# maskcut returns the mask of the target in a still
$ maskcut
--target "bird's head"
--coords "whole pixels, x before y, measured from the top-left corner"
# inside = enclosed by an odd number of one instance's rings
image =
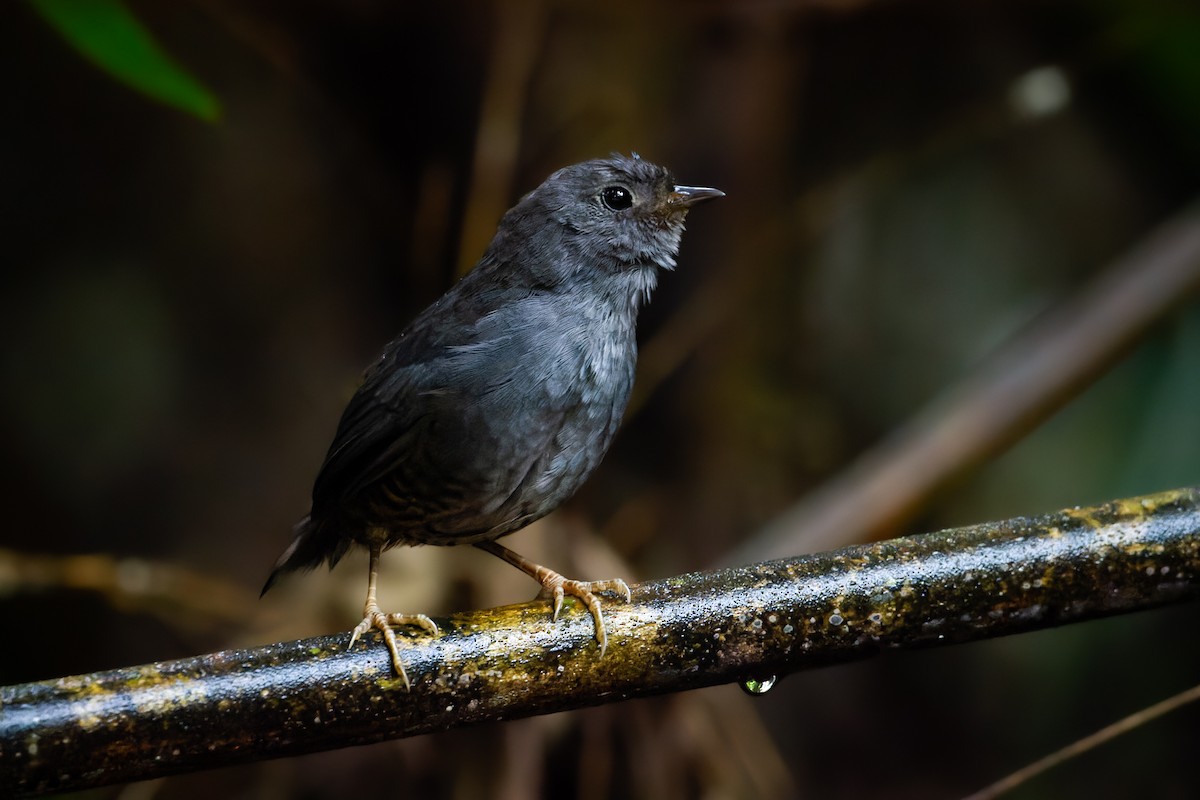
[[[627,301],[632,310],[655,288],[659,269],[674,269],[686,214],[695,203],[724,195],[717,189],[678,185],[668,170],[634,156],[613,155],[609,158],[586,161],[556,171],[505,214],[487,252],[467,282],[474,288],[484,287],[491,292],[527,292],[540,287],[558,292],[582,290],[578,296],[606,296]]]
[[[576,241],[588,255],[612,262],[617,268],[654,266],[669,269],[674,268],[685,217],[691,206],[704,200],[723,196],[723,192],[710,188],[677,185],[671,171],[635,156],[630,157],[614,154],[611,158],[591,160],[563,168],[552,175],[521,202],[533,201],[544,208],[548,216],[562,227],[567,237]]]

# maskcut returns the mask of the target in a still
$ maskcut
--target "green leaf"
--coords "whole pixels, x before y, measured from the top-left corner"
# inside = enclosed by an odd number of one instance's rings
[[[173,61],[158,45],[152,35],[120,0],[31,0],[30,5],[83,56],[122,83],[157,100],[208,121],[215,121],[220,116],[220,103],[208,90]]]

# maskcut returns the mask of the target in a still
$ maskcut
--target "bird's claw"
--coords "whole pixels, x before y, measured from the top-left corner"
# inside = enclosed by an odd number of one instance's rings
[[[392,626],[397,625],[416,625],[432,636],[440,632],[435,622],[424,614],[405,614],[395,613],[385,614],[379,610],[377,606],[368,606],[364,611],[364,619],[353,629],[348,649],[353,647],[360,637],[374,628],[381,632],[390,654],[393,668],[399,677],[403,680],[406,689],[411,689],[411,684],[402,663],[399,653],[396,636]]]
[[[552,618],[555,622],[559,617],[564,600],[564,596],[568,594],[580,600],[593,618],[595,630],[595,638],[599,645],[601,658],[605,654],[607,647],[607,636],[600,603],[597,593],[611,594],[621,598],[627,603],[631,601],[631,594],[627,584],[621,579],[614,579],[588,582],[567,579],[553,572],[543,583],[545,593],[549,592],[553,600],[553,611]]]
[[[564,600],[565,591],[561,582],[554,586],[552,591],[553,601],[553,607],[552,620],[556,622],[558,620]]]

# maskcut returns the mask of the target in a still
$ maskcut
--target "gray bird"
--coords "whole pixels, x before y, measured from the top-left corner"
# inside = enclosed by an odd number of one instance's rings
[[[634,156],[587,161],[558,170],[505,214],[484,256],[476,266],[387,345],[346,408],[313,488],[311,512],[296,525],[294,540],[278,560],[263,589],[264,594],[282,573],[328,563],[331,569],[354,543],[369,549],[369,579],[363,619],[353,631],[350,645],[373,628],[381,631],[396,671],[408,686],[392,625],[416,625],[435,635],[438,627],[425,615],[384,614],[377,603],[376,582],[381,551],[398,544],[473,545],[505,560],[538,581],[553,599],[553,619],[557,619],[565,594],[577,597],[591,613],[602,656],[607,642],[598,592],[631,598],[624,580],[573,581],[521,557],[495,541],[547,515],[578,490],[608,450],[630,395],[636,360],[635,324],[639,307],[656,285],[658,272],[674,268],[686,214],[695,203],[724,195],[717,189],[675,185],[671,172]]]

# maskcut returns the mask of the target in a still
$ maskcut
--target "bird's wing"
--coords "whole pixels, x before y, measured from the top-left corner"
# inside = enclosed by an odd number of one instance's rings
[[[421,459],[421,449],[434,443],[425,441],[430,423],[444,405],[469,404],[491,391],[494,383],[512,378],[497,355],[508,349],[504,344],[509,334],[493,320],[479,320],[473,325],[439,325],[428,309],[403,334],[386,347],[379,361],[368,370],[362,383],[346,406],[313,488],[314,513],[337,507],[399,468],[409,459]],[[445,298],[446,305],[458,298]]]
[[[406,452],[420,427],[421,405],[413,400],[427,386],[429,369],[426,364],[419,362],[401,363],[402,354],[389,347],[381,361],[368,371],[343,413],[333,440],[316,479],[313,490],[314,511],[328,503],[336,505],[360,492],[394,467],[397,455]]]

